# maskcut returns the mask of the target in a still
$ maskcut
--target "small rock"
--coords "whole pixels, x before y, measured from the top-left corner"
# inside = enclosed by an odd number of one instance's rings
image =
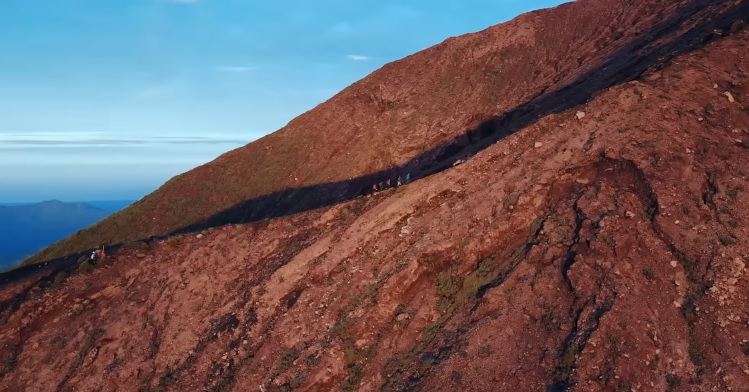
[[[680,223],[679,219],[678,221],[677,219],[674,223],[677,225],[681,224]]]
[[[578,111],[576,114],[576,118],[579,120],[584,118],[586,115],[586,113],[582,111]]]
[[[713,88],[716,89],[718,88],[718,84],[714,84]]]
[[[727,91],[723,93],[724,97],[725,95],[726,97],[730,103],[734,103],[735,101],[734,97],[733,96],[730,92]]]
[[[396,321],[402,321],[407,320],[409,316],[408,315],[407,313],[402,313],[397,316],[396,317]]]
[[[626,211],[625,214],[625,215],[627,218],[631,218],[635,217],[635,214],[634,213],[630,211]]]
[[[198,239],[202,239],[204,236],[203,234],[199,234],[195,237]]]
[[[672,260],[670,264],[671,266],[675,268],[676,266],[677,268],[678,262],[676,260]]]
[[[703,122],[704,120],[704,118],[703,117],[699,117],[698,120],[699,122]]]
[[[682,305],[681,304],[679,301],[674,301],[673,303],[676,308],[681,308]]]
[[[735,268],[739,271],[743,271],[745,268],[745,264],[740,257],[736,257],[734,260],[734,264]]]
[[[542,147],[543,144],[540,142],[535,142],[534,144],[534,148],[538,148]]]

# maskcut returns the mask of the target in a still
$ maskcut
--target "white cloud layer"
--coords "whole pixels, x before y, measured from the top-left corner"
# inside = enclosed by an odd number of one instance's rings
[[[155,136],[84,132],[39,132],[9,133],[0,133],[0,151],[19,150],[29,151],[35,149],[90,147],[114,147],[172,145],[213,145],[218,144],[243,145],[251,141],[238,134],[214,134],[207,136],[181,135],[176,134]]]
[[[348,54],[350,55],[346,55],[346,58],[353,61],[363,61],[370,60],[370,57],[362,55]]]

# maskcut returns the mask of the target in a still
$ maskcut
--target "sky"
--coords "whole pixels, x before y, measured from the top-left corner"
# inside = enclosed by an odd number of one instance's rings
[[[510,19],[526,11],[558,5],[563,1],[545,0],[271,0],[0,0],[0,203],[42,201],[135,200],[156,189],[168,179],[285,126],[287,122],[386,64],[457,35],[477,31]]]

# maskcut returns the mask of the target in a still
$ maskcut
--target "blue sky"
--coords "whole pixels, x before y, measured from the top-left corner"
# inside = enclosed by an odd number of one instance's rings
[[[174,176],[273,131],[379,67],[456,35],[479,30],[530,10],[557,5],[562,1],[538,0],[319,0],[315,1],[187,0],[0,0],[0,203],[57,199],[69,201],[140,198]]]

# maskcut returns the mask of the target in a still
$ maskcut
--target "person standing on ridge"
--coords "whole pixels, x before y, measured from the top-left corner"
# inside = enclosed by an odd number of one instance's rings
[[[407,183],[409,183],[411,179],[411,174],[410,172],[406,174],[405,181]]]
[[[400,187],[402,184],[402,180],[400,174],[397,178],[396,185],[398,187]]]
[[[389,177],[386,182],[386,186],[389,187],[391,186],[391,181]]]

